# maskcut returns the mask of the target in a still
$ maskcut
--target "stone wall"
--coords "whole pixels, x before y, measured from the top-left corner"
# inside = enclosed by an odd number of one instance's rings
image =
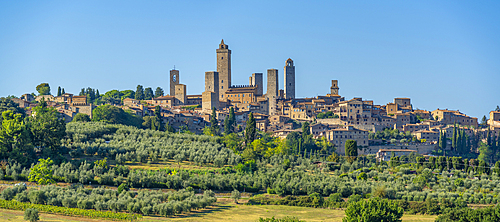
[[[430,151],[437,149],[437,144],[423,143],[417,143],[415,144],[411,144],[391,145],[385,145],[369,146],[366,148],[364,148],[364,153],[367,154],[375,154],[377,153],[379,149],[404,149],[415,150],[420,154],[428,154],[432,152]]]

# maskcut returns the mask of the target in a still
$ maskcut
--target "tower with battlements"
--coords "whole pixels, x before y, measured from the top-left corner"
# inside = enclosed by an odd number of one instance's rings
[[[219,47],[216,51],[217,57],[217,71],[219,74],[219,94],[220,100],[226,100],[224,93],[227,89],[228,90],[231,85],[231,50],[228,49],[228,45],[224,44],[224,43],[223,39],[219,45]]]
[[[285,99],[294,99],[295,97],[295,67],[293,63],[293,60],[289,58],[289,59],[286,60],[286,63],[284,67],[284,94]]]

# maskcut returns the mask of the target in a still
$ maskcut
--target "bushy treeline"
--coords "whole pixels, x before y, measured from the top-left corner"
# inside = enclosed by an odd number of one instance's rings
[[[82,216],[95,219],[102,219],[100,218],[115,220],[120,220],[131,221],[136,220],[142,217],[142,215],[138,214],[121,213],[108,211],[102,211],[83,209],[62,207],[49,205],[38,204],[34,204],[27,202],[19,202],[14,200],[10,201],[2,199],[0,199],[0,208],[4,209],[19,210],[26,210],[31,209],[31,214],[34,211],[38,211],[69,216]],[[26,212],[24,220],[33,219],[33,217],[26,218]],[[34,214],[29,215],[33,216]]]
[[[39,189],[27,189],[22,185],[3,190],[1,196],[4,200],[15,200],[19,202],[29,202],[33,204],[42,204],[72,208],[103,210],[105,211],[137,213],[147,215],[161,215],[166,217],[206,207],[216,202],[215,194],[208,189],[203,195],[195,195],[193,189],[184,189],[174,192],[151,191],[147,190],[136,191],[116,190],[102,188],[86,189],[81,186],[72,186],[63,188],[54,186],[44,186]]]
[[[436,220],[436,222],[464,222],[487,221],[500,221],[500,205],[496,205],[495,207],[489,207],[476,209],[466,208],[468,207],[460,208],[456,208],[447,210],[444,214],[439,216]]]

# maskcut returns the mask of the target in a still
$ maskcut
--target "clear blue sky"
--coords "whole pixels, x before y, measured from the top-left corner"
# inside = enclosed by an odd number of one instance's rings
[[[434,110],[438,108],[458,109],[472,116],[481,117],[500,104],[500,1],[231,1],[0,1],[0,96],[17,95],[34,92],[39,83],[48,82],[54,95],[60,85],[68,92],[78,94],[82,87],[98,88],[101,93],[114,89],[135,89],[138,84],[155,89],[158,85],[167,92],[169,85],[168,73],[174,66],[180,70],[180,82],[187,85],[188,94],[200,94],[204,89],[204,72],[216,70],[216,49],[222,37],[232,51],[232,84],[248,84],[248,77],[255,72],[265,73],[270,68],[278,69],[282,89],[283,69],[286,59],[293,58],[296,68],[296,97],[310,97],[329,93],[330,80],[338,78],[341,95],[348,99],[358,96],[382,105],[392,101],[394,97],[410,97],[415,108]]]

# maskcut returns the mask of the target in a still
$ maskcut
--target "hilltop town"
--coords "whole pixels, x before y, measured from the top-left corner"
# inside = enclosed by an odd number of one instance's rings
[[[97,103],[90,101],[97,97],[106,97],[91,89],[83,89],[79,96],[59,91],[57,96],[26,94],[12,100],[22,108],[26,108],[28,115],[41,99],[46,101],[49,106],[54,107],[61,113],[66,122],[70,122],[79,113],[86,114],[92,119],[94,110],[98,105],[109,104],[122,108],[139,117],[153,116],[156,108],[160,106],[163,123],[168,124],[176,130],[184,129],[199,134],[209,125],[213,109],[215,109],[216,117],[222,128],[225,120],[233,108],[237,127],[235,131],[240,132],[244,130],[250,112],[254,115],[258,130],[268,133],[274,137],[285,138],[292,132],[300,132],[301,123],[310,122],[310,134],[316,139],[323,137],[334,145],[338,154],[345,155],[345,144],[347,140],[356,140],[360,155],[376,154],[379,159],[387,160],[388,154],[405,155],[414,152],[421,154],[430,154],[439,148],[440,137],[451,138],[457,127],[465,132],[469,139],[486,140],[488,132],[497,135],[500,131],[500,110],[490,111],[488,121],[479,126],[477,118],[468,116],[458,110],[438,109],[431,111],[414,109],[410,98],[394,98],[394,101],[384,105],[360,98],[354,98],[347,100],[341,96],[338,80],[331,80],[331,87],[326,95],[307,98],[297,98],[295,94],[295,70],[294,61],[289,58],[285,61],[283,72],[284,84],[282,88],[278,85],[280,73],[278,69],[267,69],[266,93],[264,90],[263,73],[254,73],[249,76],[249,84],[234,85],[231,80],[231,51],[223,39],[216,50],[217,71],[205,71],[205,91],[200,95],[187,95],[187,85],[181,83],[181,71],[174,69],[170,71],[170,81],[168,94],[163,96],[163,90],[159,87],[161,94],[157,92],[146,99],[136,95],[144,94],[142,86],[138,86],[138,92],[131,91],[131,96],[113,101],[108,100]],[[389,130],[396,131],[402,135],[378,139],[377,133]],[[452,149],[452,141],[447,141],[448,145],[444,151]],[[472,145],[468,148],[477,152],[477,148]]]

